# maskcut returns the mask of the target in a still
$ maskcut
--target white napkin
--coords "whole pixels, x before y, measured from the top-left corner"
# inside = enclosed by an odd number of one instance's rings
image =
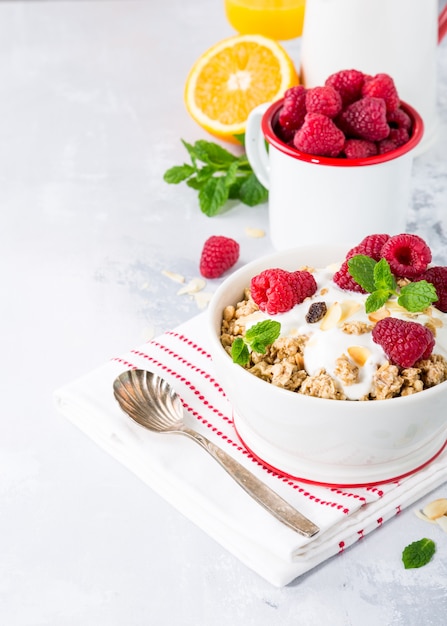
[[[204,313],[179,327],[110,362],[55,392],[55,399],[59,410],[98,444],[137,475],[153,489],[248,566],[275,586],[283,586],[328,558],[342,551],[398,513],[403,509],[447,480],[447,451],[418,473],[397,482],[364,488],[326,488],[284,478],[264,467],[240,444],[232,424],[232,409],[215,376],[204,332]],[[124,369],[148,369],[159,374],[175,388],[194,427],[232,455],[320,527],[320,532],[310,540],[301,536],[278,521],[247,495],[201,447],[181,435],[169,436],[152,433],[135,423],[121,410],[113,395],[113,381]]]

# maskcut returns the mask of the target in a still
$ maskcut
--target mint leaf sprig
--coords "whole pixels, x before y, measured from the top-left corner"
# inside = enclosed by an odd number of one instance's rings
[[[438,299],[435,287],[425,280],[412,282],[399,289],[396,280],[386,259],[382,258],[378,262],[366,255],[356,255],[348,260],[348,271],[357,283],[370,294],[365,303],[366,313],[370,313],[379,309],[388,301],[391,296],[397,296],[397,301],[399,305],[411,312],[421,312]]]
[[[265,202],[268,197],[268,191],[257,179],[245,155],[236,156],[218,144],[204,140],[199,140],[192,144],[181,139],[183,144],[188,152],[191,162],[172,167],[166,171],[163,178],[168,184],[178,184],[184,181],[190,187],[198,191],[198,200],[201,211],[208,216],[214,216],[221,212],[228,200],[238,200],[249,206],[254,206]],[[236,136],[243,143],[243,136]]]
[[[234,341],[231,348],[231,354],[233,361],[237,364],[244,366],[249,362],[250,356],[250,351],[261,353],[265,353],[266,348],[270,345],[279,337],[281,328],[280,323],[274,320],[265,320],[256,324],[248,329],[244,337],[237,337]]]
[[[436,550],[435,544],[432,539],[424,538],[410,544],[404,548],[402,555],[402,559],[405,569],[418,568],[427,564],[432,558]]]

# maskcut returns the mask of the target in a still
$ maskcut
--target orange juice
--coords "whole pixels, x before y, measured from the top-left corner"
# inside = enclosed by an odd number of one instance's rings
[[[302,31],[305,7],[305,0],[225,0],[225,8],[227,19],[234,29],[242,34],[250,34],[254,33],[280,40],[292,39],[301,35]]]

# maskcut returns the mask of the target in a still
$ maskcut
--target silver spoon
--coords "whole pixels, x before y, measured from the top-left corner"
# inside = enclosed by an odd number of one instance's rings
[[[183,409],[180,399],[172,387],[162,378],[145,370],[130,370],[124,372],[115,379],[113,386],[115,397],[123,411],[140,425],[154,432],[185,435],[197,442],[218,461],[245,491],[279,520],[295,531],[309,538],[319,532],[319,528],[312,522],[295,509],[229,455],[201,434],[186,426],[183,417]]]

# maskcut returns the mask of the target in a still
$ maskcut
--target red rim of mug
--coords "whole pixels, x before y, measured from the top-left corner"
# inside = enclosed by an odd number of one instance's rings
[[[412,133],[409,141],[397,148],[386,153],[365,158],[351,159],[340,157],[327,157],[314,155],[302,152],[283,142],[277,135],[274,129],[284,98],[270,105],[262,117],[261,127],[266,140],[273,146],[285,154],[299,160],[315,164],[343,167],[348,167],[370,165],[383,163],[399,157],[407,153],[418,145],[422,138],[424,130],[423,120],[417,111],[407,103],[401,101],[401,107],[407,115],[411,118],[412,124]]]

